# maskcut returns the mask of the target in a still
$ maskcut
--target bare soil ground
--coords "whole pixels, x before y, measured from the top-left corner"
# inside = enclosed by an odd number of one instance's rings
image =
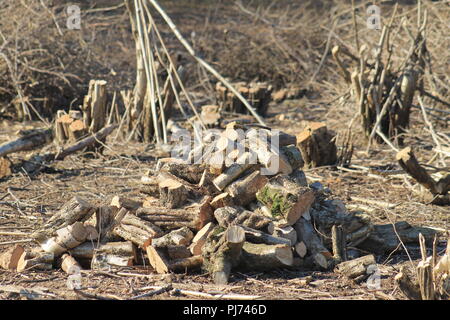
[[[329,53],[312,84],[310,80],[318,69],[329,35],[330,22],[326,20],[335,3],[325,0],[317,9],[313,4],[300,9],[294,4],[290,6],[262,4],[256,16],[250,16],[237,7],[220,1],[216,4],[200,1],[161,1],[184,35],[190,35],[196,49],[227,76],[237,80],[270,80],[279,88],[292,84],[303,86],[307,89],[305,96],[299,99],[271,105],[266,122],[271,126],[293,134],[301,132],[305,121],[325,121],[330,129],[343,135],[356,109],[341,98],[346,89],[336,72],[336,68]],[[54,164],[34,177],[20,171],[0,181],[0,243],[23,239],[74,195],[80,195],[97,204],[107,202],[117,194],[137,199],[144,197],[137,190],[140,177],[156,163],[157,159],[168,155],[154,146],[123,140],[120,136],[115,140],[115,132],[107,139],[107,147],[103,155],[76,154]],[[392,280],[403,264],[417,260],[420,256],[419,247],[408,247],[408,252],[400,247],[388,256],[376,256],[381,276],[381,290],[369,290],[364,282],[358,284],[343,277],[336,273],[306,270],[281,270],[264,273],[233,273],[229,286],[215,287],[207,274],[180,274],[158,275],[148,267],[125,268],[108,272],[84,271],[82,283],[93,295],[106,296],[111,295],[124,299],[142,293],[139,288],[172,282],[175,288],[214,293],[236,293],[260,296],[267,299],[405,299]],[[414,181],[402,173],[382,175],[375,169],[401,170],[395,160],[395,153],[388,145],[375,145],[366,153],[366,144],[356,123],[353,127],[355,150],[351,167],[347,169],[319,168],[304,171],[310,182],[319,181],[348,205],[365,204],[374,210],[370,212],[373,222],[382,224],[406,221],[414,225],[450,230],[450,208],[423,203],[410,189]],[[108,26],[115,20],[114,30],[122,32],[120,38],[106,26],[99,34],[101,41],[95,45],[91,43],[93,53],[107,68],[92,70],[83,79],[107,77],[113,88],[132,88],[134,81],[134,51],[124,12],[119,9],[110,13],[112,20],[103,21]],[[66,287],[67,276],[62,270],[17,273],[0,270],[0,285],[18,285],[26,287],[45,287],[53,294],[47,299],[82,299]],[[419,109],[413,109],[412,124],[406,136],[405,145],[413,145],[422,164],[433,158],[433,141],[425,126]],[[447,51],[440,54],[448,44],[448,38],[429,44],[431,52],[435,55],[436,71],[442,82],[448,80],[450,68]],[[210,84],[192,63],[188,62],[200,79],[189,80],[189,88],[193,92],[199,105],[211,99]],[[19,129],[43,126],[39,121],[19,122],[4,118],[0,123],[0,143],[11,139]],[[347,26],[337,31],[332,43],[352,43],[351,23],[347,16]],[[442,112],[437,119],[433,118],[435,129],[450,136],[448,114]],[[448,4],[433,8],[430,12],[438,10],[443,19],[450,16]],[[151,299],[192,299],[193,297],[175,296],[164,293]],[[438,93],[449,102],[449,91],[448,87],[438,85]],[[28,153],[18,153],[8,156],[13,163],[19,163]],[[22,299],[19,295],[0,292],[0,299]],[[273,41],[265,42],[273,25],[268,25],[267,20],[280,24],[272,30]],[[112,6],[122,1],[97,1],[99,7]],[[244,53],[236,47],[240,43],[249,50],[248,45],[254,46],[251,52]],[[410,12],[416,7],[401,4],[402,14]],[[272,53],[263,46],[277,46],[285,49]],[[430,106],[450,111],[448,107],[427,101]],[[229,35],[228,44],[218,37],[225,31]],[[440,250],[446,247],[446,237],[442,236],[439,243]],[[169,42],[176,48],[176,42],[165,29]],[[338,6],[339,10],[350,10],[350,4]],[[21,232],[23,236],[4,235],[8,232]],[[308,285],[301,282],[306,277],[312,277]],[[278,77],[272,78],[271,72],[275,67]],[[254,42],[243,42],[255,34]],[[67,100],[83,99],[81,94]],[[310,22],[321,16],[326,17],[321,21]],[[375,37],[368,36],[369,43],[373,44]],[[370,31],[362,30],[362,39]],[[252,2],[248,8],[259,7]],[[446,166],[448,171],[450,161],[447,157]],[[431,34],[439,27],[431,27]],[[300,12],[297,16],[288,12]],[[385,203],[392,205],[386,209]]]

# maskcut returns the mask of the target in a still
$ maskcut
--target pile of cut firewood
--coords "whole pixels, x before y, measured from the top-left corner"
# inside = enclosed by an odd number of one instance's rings
[[[318,183],[309,184],[301,168],[304,164],[295,136],[258,127],[249,129],[242,140],[239,136],[240,128],[236,123],[231,123],[215,137],[205,136],[203,144],[190,152],[187,161],[176,158],[164,158],[159,160],[155,168],[141,178],[139,190],[144,196],[140,199],[131,199],[116,195],[107,204],[95,205],[75,196],[30,236],[40,246],[29,251],[18,245],[0,255],[0,267],[19,271],[60,267],[68,273],[80,268],[103,269],[149,264],[158,273],[192,271],[202,269],[210,273],[215,283],[226,284],[233,270],[265,271],[280,268],[300,268],[330,270],[335,268],[350,278],[362,280],[368,277],[368,267],[376,263],[374,255],[359,257],[359,252],[349,248],[362,248],[361,252],[385,253],[397,249],[400,239],[404,244],[416,243],[420,233],[429,244],[436,232],[426,228],[415,228],[405,223],[390,225],[373,225],[365,214],[358,212],[349,212],[342,201],[334,198],[331,191]]]

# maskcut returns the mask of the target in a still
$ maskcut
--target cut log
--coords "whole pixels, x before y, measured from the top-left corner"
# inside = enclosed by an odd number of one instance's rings
[[[6,270],[16,270],[20,258],[24,252],[25,251],[23,247],[19,245],[10,248],[4,252],[0,254],[0,268],[2,268]]]
[[[242,249],[242,257],[240,261],[239,267],[245,270],[258,271],[262,271],[271,270],[282,267],[291,266],[293,265],[293,253],[290,245],[284,244],[269,245],[263,244],[256,244],[248,242],[245,242]]]
[[[294,249],[295,247],[295,251],[299,256],[300,258],[304,258],[306,256],[307,252],[307,248],[304,242],[302,241],[296,243]]]
[[[92,270],[99,270],[110,269],[111,266],[132,266],[134,261],[136,260],[136,250],[132,242],[129,241],[125,242],[118,242],[108,243],[101,246],[95,251],[92,261],[91,266]]]
[[[226,192],[224,193],[222,193],[213,198],[211,202],[211,207],[215,210],[219,208],[230,206],[234,206],[235,205],[233,197],[228,193]]]
[[[351,279],[354,279],[359,277],[365,275],[369,276],[368,267],[372,265],[376,265],[376,261],[374,255],[367,255],[353,260],[347,261],[340,263],[336,266],[336,270],[340,273]]]
[[[182,245],[171,245],[166,247],[168,257],[172,260],[184,259],[192,256],[191,252],[186,246]]]
[[[135,211],[141,207],[142,207],[142,203],[141,201],[137,201],[120,196],[114,196],[112,200],[110,205],[119,208],[125,208],[130,211]]]
[[[55,231],[57,230],[73,224],[76,222],[83,222],[90,218],[95,211],[95,207],[85,200],[79,197],[74,197],[66,203],[58,212],[54,214],[44,226],[39,229],[30,236],[36,240],[45,240],[45,238],[52,236]]]
[[[206,196],[203,200],[190,206],[185,207],[181,209],[169,209],[161,207],[145,208],[141,208],[137,210],[136,215],[141,218],[152,223],[157,226],[164,229],[177,229],[185,226],[195,230],[199,230],[205,226],[205,225],[213,220],[213,211],[210,205],[211,198]]]
[[[170,161],[166,162],[163,162],[161,168],[160,166],[160,171],[165,171],[174,175],[182,179],[187,181],[192,184],[199,184],[200,180],[205,169],[204,165],[188,163],[177,161]],[[160,161],[164,159],[160,159]]]
[[[53,268],[54,257],[55,257],[53,253],[49,253],[36,251],[32,250],[33,251],[27,251],[23,252],[18,262],[17,267],[17,271],[20,272],[31,270],[52,270]]]
[[[192,240],[192,243],[190,247],[189,246],[190,252],[194,255],[201,255],[202,251],[202,249],[210,232],[215,228],[215,223],[211,222],[207,224],[199,231],[197,233]]]
[[[287,225],[292,225],[304,214],[308,211],[315,199],[315,196],[313,191],[307,187],[301,186],[295,183],[287,175],[280,175],[269,180],[269,181],[256,195],[257,199],[271,210],[272,217],[278,220],[282,219],[285,220]]]
[[[273,222],[271,219],[261,214],[245,210],[238,209],[233,207],[223,207],[214,211],[214,216],[220,226],[226,228],[232,224],[242,225],[248,227],[255,229],[262,229],[266,227]]]
[[[347,260],[346,247],[346,237],[345,232],[342,226],[333,225],[332,230],[332,241],[333,257],[336,263],[339,263]]]
[[[245,232],[240,226],[231,226],[222,233],[217,233],[221,229],[215,229],[210,235],[203,251],[203,258],[204,262],[203,266],[212,276],[214,283],[220,285],[227,284],[232,268],[238,265],[240,259],[242,247],[245,241]]]
[[[54,254],[56,256],[60,255],[69,249],[73,248],[79,245],[85,241],[87,236],[86,228],[84,226],[81,222],[76,222],[71,225],[56,231],[57,236],[49,239],[41,243],[41,247],[45,252]]]
[[[240,226],[244,229],[245,233],[246,240],[250,242],[260,244],[260,243],[270,245],[284,244],[282,245],[292,246],[291,240],[284,238],[271,235],[258,230],[243,226]]]
[[[117,236],[121,237],[122,239],[130,241],[139,247],[145,249],[151,242],[153,238],[161,236],[163,233],[161,229],[150,222],[146,221],[128,213],[122,220],[120,224],[113,229],[112,233]]]
[[[333,140],[334,136],[328,131],[325,123],[311,122],[304,131],[297,136],[298,146],[301,152],[302,157],[306,167],[309,168],[330,165],[335,165],[337,161],[337,149]]]
[[[236,180],[242,173],[253,166],[254,166],[254,163],[251,163],[251,155],[249,152],[245,152],[237,161],[237,162],[232,165],[223,173],[213,180],[214,185],[220,192],[228,185],[232,182]]]
[[[437,201],[439,201],[441,197],[438,196],[445,196],[450,190],[450,175],[445,176],[436,182],[428,173],[418,162],[411,148],[409,147],[403,149],[397,153],[396,158],[400,165],[405,171],[407,173],[428,190],[430,191],[432,195],[438,198]]]
[[[256,194],[261,188],[265,186],[269,179],[265,176],[261,175],[260,171],[257,170],[244,177],[241,178],[235,181],[225,188],[225,191],[233,197],[233,201],[236,205],[245,206],[256,199]]]
[[[76,247],[69,250],[70,255],[77,259],[85,259],[89,260],[93,258],[95,250],[96,249],[101,246],[95,242],[88,241]]]
[[[110,230],[110,225],[111,227],[119,210],[120,209],[114,206],[101,206],[103,207],[98,207],[95,213],[95,224],[97,231],[99,234],[99,238],[101,241],[105,240],[107,235]]]
[[[315,263],[319,266],[327,270],[331,265],[332,256],[330,252],[326,249],[317,235],[312,224],[308,221],[302,218],[301,218],[295,223],[294,228],[297,233],[299,242],[303,242],[306,246],[310,254],[313,258]]]
[[[78,262],[71,256],[68,254],[64,254],[61,259],[62,259],[61,268],[64,271],[69,275],[77,273],[82,269]]]
[[[95,226],[88,224],[85,223],[84,225],[86,232],[86,241],[91,241],[98,240],[99,238],[99,233],[96,228]]]
[[[170,271],[179,272],[184,272],[199,269],[202,267],[203,263],[203,257],[199,255],[195,256],[179,259],[174,260],[169,262],[169,269]]]
[[[273,236],[283,238],[288,240],[291,242],[291,246],[294,246],[297,242],[297,233],[293,227],[292,226],[280,227],[273,226],[268,230]]]
[[[171,231],[171,232],[161,237],[157,238],[151,240],[151,245],[155,247],[160,247],[175,246],[182,245],[186,246],[190,244],[194,236],[194,235],[190,229],[185,227],[179,229]]]
[[[160,274],[167,273],[169,272],[169,263],[168,259],[161,248],[156,248],[150,245],[151,246],[147,246],[146,250],[150,264],[155,270],[156,272]]]
[[[0,145],[0,158],[8,154],[13,153],[24,151],[33,150],[31,149],[37,148],[49,143],[53,140],[53,133],[52,129],[47,129],[43,130],[36,130],[36,131],[12,141]]]

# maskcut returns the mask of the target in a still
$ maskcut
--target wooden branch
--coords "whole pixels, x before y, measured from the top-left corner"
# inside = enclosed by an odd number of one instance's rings
[[[103,141],[111,132],[119,126],[116,124],[114,124],[104,128],[92,135],[83,139],[76,143],[62,150],[57,154],[55,155],[54,160],[62,160],[69,155],[81,150],[98,142],[99,141]]]

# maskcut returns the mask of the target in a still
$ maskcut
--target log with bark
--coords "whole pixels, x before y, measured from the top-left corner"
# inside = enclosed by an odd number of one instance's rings
[[[242,248],[242,256],[238,268],[249,271],[263,271],[272,270],[278,268],[293,266],[293,254],[291,246],[287,244],[257,244],[246,241]]]
[[[49,237],[53,236],[54,232],[59,229],[66,227],[73,224],[77,222],[83,222],[89,219],[94,212],[96,208],[91,204],[87,201],[82,198],[76,196],[63,205],[63,207],[57,212],[41,227],[36,231],[31,234],[31,238],[40,241],[44,240]]]
[[[40,129],[19,138],[15,140],[0,145],[0,158],[8,154],[13,153],[24,151],[28,151],[42,146],[47,144],[51,142],[53,138],[53,133],[52,129]]]
[[[214,216],[216,220],[221,227],[228,228],[230,225],[235,224],[240,225],[258,230],[266,228],[272,224],[272,219],[259,213],[250,211],[235,207],[223,207],[214,211]]]
[[[10,160],[5,156],[6,157],[0,157],[0,179],[10,176],[12,173],[12,164]]]
[[[287,175],[279,175],[269,180],[269,182],[258,192],[256,196],[258,200],[271,210],[272,217],[278,220],[282,220],[287,225],[293,225],[301,216],[307,212],[315,200],[315,196],[313,191],[307,187],[304,187],[300,185]]]
[[[54,254],[56,256],[60,255],[69,249],[71,249],[81,244],[86,240],[87,234],[85,227],[81,222],[76,222],[73,224],[63,228],[56,231],[56,236],[48,239],[42,242],[41,245],[42,249],[46,252]]]
[[[192,240],[192,244],[189,247],[190,252],[194,255],[201,255],[202,251],[202,249],[206,241],[208,236],[210,233],[216,226],[213,222],[211,222],[207,224],[199,231],[198,231]]]
[[[31,269],[36,270],[52,270],[54,262],[55,255],[53,253],[43,252],[39,251],[35,249],[35,250],[24,251],[21,256],[18,262],[17,267],[17,271],[20,272],[31,270]]]
[[[313,258],[315,263],[323,269],[327,269],[331,267],[333,263],[332,255],[329,251],[323,244],[316,232],[312,224],[308,221],[301,217],[294,225],[294,229],[296,230],[298,237],[298,241],[304,243],[309,253]]]
[[[210,205],[211,197],[205,197],[202,201],[179,209],[170,209],[163,207],[141,208],[136,211],[136,215],[142,219],[150,222],[164,230],[171,230],[183,227],[188,227],[194,230],[199,230],[214,219],[213,211]]]
[[[91,267],[93,270],[97,270],[110,269],[111,267],[132,266],[136,258],[136,248],[130,240],[126,242],[117,242],[107,243],[101,246],[95,250],[93,258],[92,257]]]
[[[203,249],[202,255],[204,260],[203,268],[211,274],[215,284],[227,284],[232,269],[238,265],[240,261],[241,253],[245,240],[245,231],[240,227],[235,225],[228,227],[224,232],[222,227],[218,227],[212,231]]]
[[[245,206],[256,199],[256,194],[261,188],[265,186],[268,181],[268,177],[261,175],[260,171],[257,170],[244,177],[241,178],[235,181],[226,187],[225,190],[233,199],[233,203],[241,206]]]
[[[352,260],[339,263],[336,267],[336,270],[340,273],[351,279],[357,279],[360,281],[367,278],[370,274],[369,269],[368,271],[369,266],[376,265],[376,261],[374,255],[367,255],[362,257]]]

